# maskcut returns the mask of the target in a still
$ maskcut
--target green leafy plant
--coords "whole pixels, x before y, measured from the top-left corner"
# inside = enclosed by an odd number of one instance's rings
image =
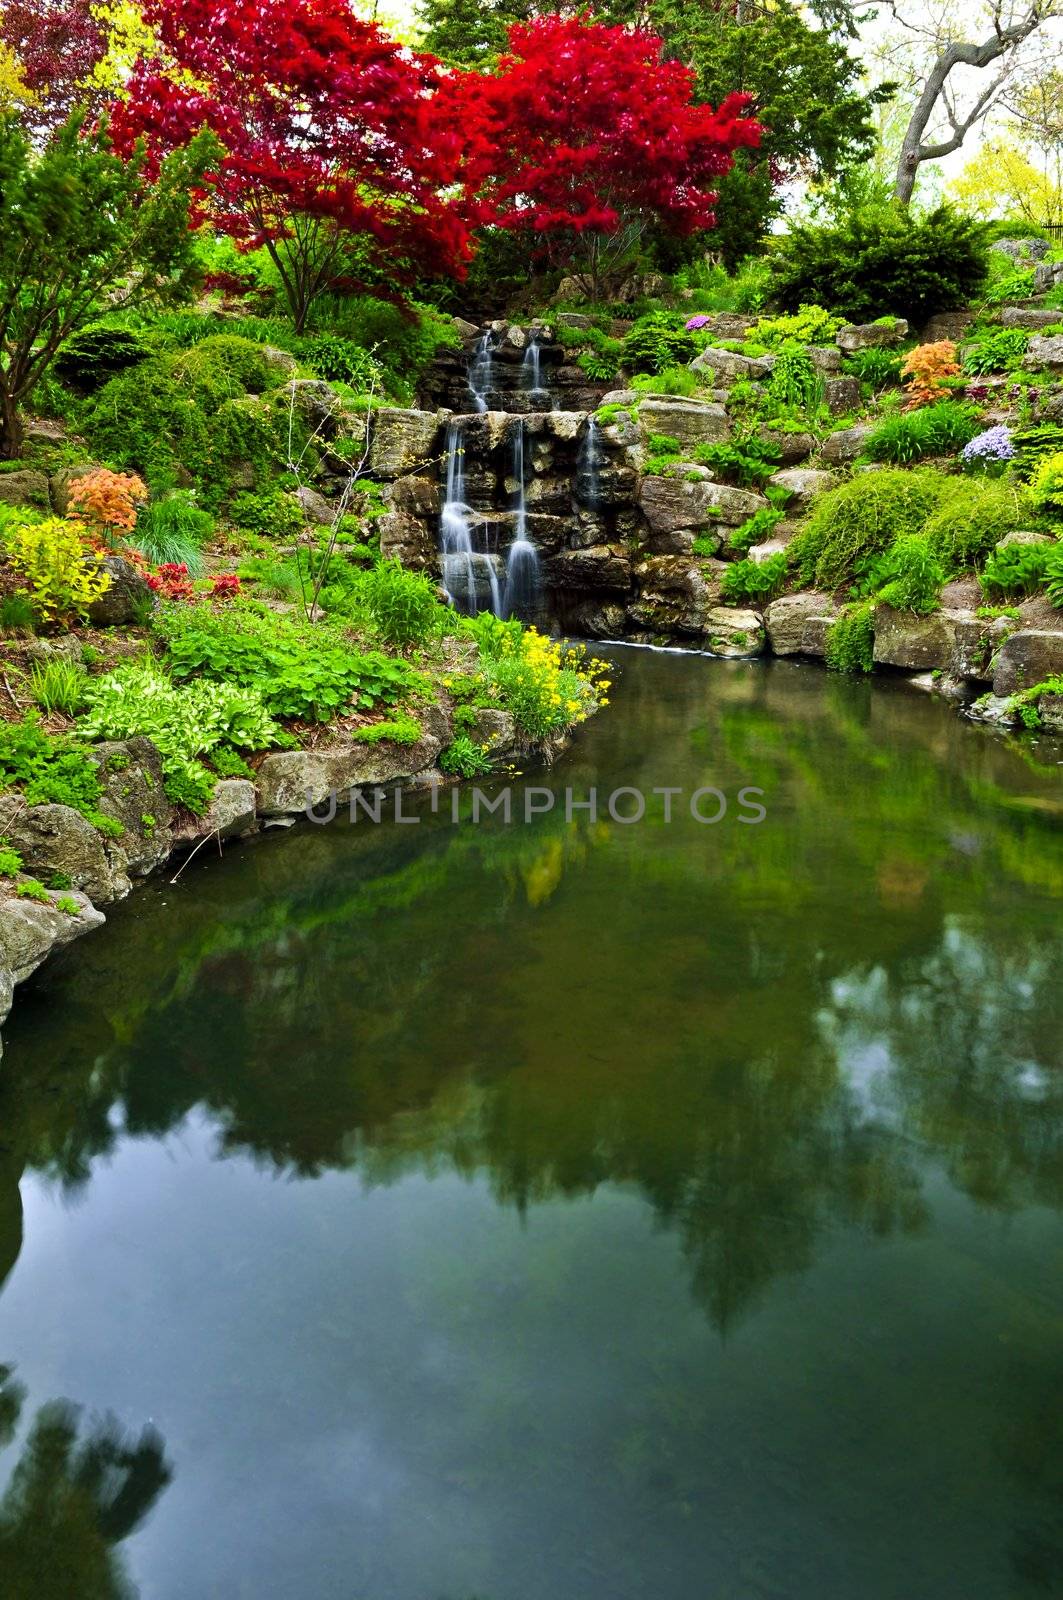
[[[130,541],[152,565],[184,565],[191,577],[200,577],[203,570],[201,544],[213,534],[215,525],[213,517],[198,506],[188,491],[175,490],[140,508]]]
[[[811,412],[820,404],[823,394],[822,378],[807,353],[796,344],[784,344],[778,351],[767,387],[767,397],[770,404],[795,408],[802,412]]]
[[[981,332],[975,341],[967,345],[962,354],[962,365],[965,372],[972,375],[981,375],[1014,370],[1022,366],[1030,339],[1030,334],[1024,330],[1000,328]]]
[[[234,778],[253,779],[255,773],[244,757],[234,748],[223,743],[211,751],[209,756],[210,764],[217,775],[222,778]]]
[[[48,891],[40,881],[32,877],[24,880],[17,885],[15,892],[18,898],[30,899],[37,903],[50,904],[51,898]]]
[[[1027,298],[1032,294],[1035,275],[1035,264],[1027,266],[1008,264],[984,289],[982,296],[985,303],[991,306],[1000,306]]]
[[[775,597],[783,588],[787,579],[789,564],[786,552],[781,550],[760,563],[747,559],[729,564],[723,574],[721,582],[721,592],[726,604],[738,604],[744,601],[765,601]]]
[[[83,539],[83,531],[78,524],[59,518],[48,518],[42,521],[28,522],[15,528],[9,538],[9,560],[26,584],[35,613],[45,622],[56,623],[87,616],[90,605],[110,588],[111,579],[100,556],[88,548]]]
[[[978,566],[1008,533],[1028,526],[1032,518],[1032,508],[1022,487],[1008,480],[962,477],[941,477],[938,481],[937,504],[927,517],[925,531],[931,544],[940,557],[948,575],[953,576]]]
[[[36,714],[29,714],[19,723],[0,723],[0,787],[20,789],[29,805],[57,804],[72,807],[108,836],[116,837],[122,832],[120,824],[100,812],[99,805],[102,793],[97,766],[91,761],[83,747],[70,738],[51,736],[42,729]]]
[[[150,339],[143,331],[119,324],[100,322],[87,326],[64,343],[56,359],[54,369],[57,376],[83,394],[92,394],[118,373],[138,364],[156,352],[157,340]]]
[[[629,371],[635,373],[658,373],[668,367],[689,361],[696,351],[696,345],[684,326],[684,314],[655,310],[638,318],[625,338],[623,348],[623,365]]]
[[[56,909],[65,914],[70,916],[77,917],[81,915],[81,908],[76,900],[67,895],[63,895],[54,902]]]
[[[631,381],[631,388],[640,394],[694,396],[700,390],[699,375],[687,366],[668,365],[657,374],[637,374]]]
[[[761,484],[777,470],[783,455],[775,444],[751,437],[739,443],[721,442],[696,446],[691,458],[697,463],[710,466],[745,488]]]
[[[731,533],[728,543],[729,548],[734,551],[746,552],[753,546],[771,538],[780,521],[784,520],[786,514],[780,506],[771,506],[757,511],[748,519]]]
[[[1011,598],[1027,596],[1043,586],[1047,575],[1049,556],[1052,547],[1046,543],[1037,545],[1009,545],[997,550],[990,556],[980,577],[983,593],[988,598],[1002,597]]]
[[[32,667],[30,678],[32,694],[38,706],[46,712],[61,712],[72,717],[83,703],[87,678],[86,672],[80,664],[64,659],[54,659]]]
[[[409,716],[398,716],[357,729],[352,736],[357,741],[370,744],[390,742],[406,745],[413,745],[419,742],[424,735],[420,722]]]
[[[946,573],[939,556],[926,533],[911,533],[898,537],[885,553],[874,558],[861,586],[864,592],[876,595],[881,602],[899,610],[906,610],[921,615],[928,614],[937,608]]]
[[[843,361],[843,371],[848,375],[857,377],[861,383],[868,385],[872,390],[877,391],[900,383],[903,356],[900,352],[880,346],[876,346],[850,353]]]
[[[958,402],[945,400],[918,410],[893,414],[882,419],[865,443],[863,453],[868,460],[896,465],[903,465],[930,456],[952,455],[978,433],[981,423],[972,409]]]
[[[377,632],[386,643],[398,649],[423,642],[441,627],[445,614],[434,586],[425,574],[407,571],[396,558],[381,561],[360,577],[360,593]]]
[[[867,600],[846,606],[828,630],[825,645],[825,660],[829,669],[851,674],[872,672],[874,664],[874,600]]]
[[[459,734],[443,752],[440,757],[440,767],[446,773],[466,779],[485,775],[490,772],[492,765],[489,754],[466,734]]]
[[[229,509],[230,520],[238,527],[272,540],[287,540],[295,538],[303,529],[304,521],[302,510],[295,498],[279,490],[272,490],[258,493],[242,492],[234,498]]]
[[[21,855],[13,849],[5,846],[0,848],[0,877],[14,878],[23,870],[23,861]]]
[[[815,304],[802,304],[794,314],[780,316],[760,317],[749,331],[749,339],[769,349],[782,349],[792,342],[798,345],[828,345],[832,343],[844,319]]]
[[[14,593],[0,596],[0,630],[6,633],[25,633],[33,631],[37,617],[28,595],[24,593]]]
[[[1051,423],[1044,423],[1036,426],[1011,430],[1011,442],[1014,452],[1014,468],[1019,477],[1028,480],[1046,456],[1063,452],[1063,426]]]

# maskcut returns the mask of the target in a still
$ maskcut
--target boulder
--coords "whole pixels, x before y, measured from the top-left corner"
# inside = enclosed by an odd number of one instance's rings
[[[479,336],[480,330],[478,326],[458,316],[453,316],[451,320],[460,337],[464,340],[472,340]]]
[[[946,341],[959,342],[976,320],[976,312],[962,310],[940,313],[931,317],[920,335],[920,342],[928,343]]]
[[[755,315],[731,312],[708,313],[701,330],[709,337],[728,341],[743,341],[759,318]]]
[[[1002,309],[1000,320],[1003,327],[1037,332],[1060,323],[1063,319],[1063,311],[1041,308],[1009,306]]]
[[[1016,262],[1033,261],[1041,261],[1051,248],[1045,239],[1037,237],[1024,237],[1022,238],[1004,238],[995,240],[990,244],[989,249],[1005,256]]]
[[[946,670],[952,660],[956,629],[956,615],[940,611],[926,617],[880,604],[875,611],[874,661],[878,664],[892,666],[912,672],[921,672],[935,669]]]
[[[476,709],[474,722],[465,730],[474,744],[487,747],[492,758],[514,754],[520,746],[513,715],[499,708],[485,707]]]
[[[364,415],[353,415],[347,411],[339,394],[328,382],[320,379],[296,378],[285,385],[279,393],[277,403],[285,413],[292,407],[310,428],[323,439],[333,439],[342,429],[364,443],[366,420]],[[254,397],[241,398],[238,404],[254,412]]]
[[[437,477],[426,474],[412,474],[397,479],[385,488],[384,499],[392,508],[408,513],[417,518],[427,520],[440,515],[442,497]]]
[[[0,798],[0,833],[21,856],[27,872],[45,881],[58,874],[98,904],[108,904],[125,897],[130,891],[127,856],[123,848],[105,837],[78,812],[67,806],[54,804],[27,807],[21,797],[13,794]]]
[[[996,544],[995,549],[1000,550],[1012,546],[1054,545],[1058,543],[1052,535],[1034,530],[1015,530],[1006,535]]]
[[[829,377],[840,372],[842,363],[842,352],[834,345],[827,346],[817,345],[808,345],[803,347],[804,353],[818,373],[824,377]]]
[[[1063,631],[1024,628],[1011,633],[1000,648],[993,677],[993,692],[998,697],[1011,695],[1040,683],[1051,677],[1063,674]]]
[[[155,607],[155,596],[142,574],[129,562],[120,556],[106,555],[102,564],[110,577],[110,584],[107,590],[90,605],[88,612],[89,621],[96,627],[120,626],[143,619]]]
[[[788,468],[774,474],[768,481],[768,487],[785,491],[788,497],[787,505],[793,508],[802,508],[818,495],[833,486],[835,480],[831,472],[809,468]]]
[[[438,413],[386,407],[374,412],[369,462],[371,472],[377,477],[398,478],[425,468],[438,454],[440,446],[440,419]]]
[[[979,618],[973,611],[958,615],[955,627],[953,651],[949,668],[950,676],[972,683],[989,683],[994,674],[994,658],[1010,632],[1019,626],[1016,621],[1003,617],[995,619]]]
[[[1063,695],[1054,693],[1041,696],[1038,702],[1038,710],[1042,729],[1048,733],[1063,734]]]
[[[1030,340],[1025,361],[1026,366],[1032,368],[1045,368],[1050,371],[1063,371],[1063,335],[1055,335],[1035,334]]]
[[[656,636],[703,639],[709,627],[709,617],[720,604],[720,578],[726,566],[723,562],[673,555],[648,557],[634,569],[638,595],[628,610],[629,621],[635,628]]]
[[[823,461],[831,465],[851,464],[862,452],[874,428],[871,424],[860,424],[835,432],[826,439],[820,453]]]
[[[804,654],[822,656],[824,652],[825,634],[838,615],[836,606],[828,595],[811,591],[780,597],[769,604],[765,613],[765,626],[772,653],[781,656]]]
[[[624,634],[626,614],[624,606],[620,604],[584,601],[566,609],[566,624],[570,631],[588,638],[604,640],[620,638]]]
[[[76,664],[84,664],[84,649],[81,641],[74,633],[50,638],[33,638],[25,644],[25,656],[30,661],[45,664],[50,661],[64,660]]]
[[[544,581],[551,587],[563,590],[572,590],[620,594],[628,591],[631,585],[632,565],[631,557],[622,545],[607,544],[579,549],[564,550],[544,563]]]
[[[40,471],[28,469],[0,473],[0,503],[16,506],[25,506],[46,510],[50,508],[50,487],[48,477]]]
[[[762,444],[773,447],[777,451],[779,458],[784,466],[790,466],[806,460],[813,454],[816,448],[816,442],[813,436],[808,432],[777,429],[763,426],[758,429],[757,436]]]
[[[386,558],[398,558],[404,566],[418,569],[433,565],[436,559],[437,543],[434,532],[428,523],[404,510],[393,510],[381,517],[377,524],[379,534],[381,555]]]
[[[756,512],[768,506],[768,501],[761,495],[703,479],[689,480],[674,477],[649,477],[642,480],[639,493],[639,504],[653,534],[666,534],[681,529],[700,530],[718,522],[738,527]]]
[[[321,494],[309,487],[303,486],[296,490],[295,497],[308,522],[325,527],[331,527],[336,519],[336,507]]]
[[[5,1020],[10,1011],[14,986],[29,977],[52,952],[104,923],[106,918],[84,895],[75,891],[64,891],[52,895],[48,903],[16,898],[5,883],[0,902],[0,1022]],[[77,915],[58,908],[59,899],[76,903]]]
[[[1063,262],[1040,262],[1035,269],[1032,291],[1034,295],[1038,295],[1048,293],[1063,282]]]
[[[247,835],[256,829],[256,793],[254,784],[250,779],[236,778],[218,779],[210,805],[203,815],[186,821],[175,836],[174,843],[178,846],[188,846],[215,836],[222,840]]]
[[[646,397],[639,408],[640,427],[644,442],[656,433],[677,439],[685,449],[701,443],[712,443],[726,440],[729,434],[729,424],[725,407],[716,403],[678,396]]]
[[[861,408],[863,398],[860,380],[854,376],[840,376],[827,379],[824,385],[824,402],[832,416],[842,416],[856,412]]]
[[[122,846],[131,874],[144,877],[166,858],[172,847],[171,833],[173,808],[166,795],[159,752],[148,737],[137,736],[128,740],[101,743],[93,746],[88,753],[97,766],[102,792],[99,808],[102,813],[116,819],[123,827]]]
[[[702,350],[689,364],[692,370],[702,374],[711,372],[716,381],[728,386],[740,381],[755,381],[767,378],[773,365],[770,359],[748,357],[738,353],[710,346]]]
[[[587,421],[587,413],[582,411],[570,411],[559,410],[540,414],[539,422],[539,430],[559,441],[570,443],[577,439]],[[525,419],[526,430],[536,419],[536,413]]]
[[[848,353],[871,348],[886,347],[901,343],[908,335],[908,323],[903,319],[895,318],[890,321],[859,325],[847,325],[841,328],[836,337],[837,346],[841,351]]]
[[[760,615],[752,610],[717,607],[708,611],[705,630],[708,648],[714,655],[735,659],[751,658],[763,654],[766,646],[764,623]]]
[[[303,814],[309,804],[315,807],[327,802],[332,794],[343,799],[353,788],[387,786],[431,768],[442,749],[442,741],[438,736],[428,733],[414,746],[386,743],[370,744],[353,741],[342,747],[321,750],[276,752],[266,756],[256,773],[259,815],[266,817]]]

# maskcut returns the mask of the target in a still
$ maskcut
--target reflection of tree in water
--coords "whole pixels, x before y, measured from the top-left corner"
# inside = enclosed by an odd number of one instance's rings
[[[126,1436],[113,1418],[94,1423],[79,1440],[81,1410],[65,1401],[54,1401],[39,1408],[0,1503],[0,1593],[12,1600],[131,1600],[138,1593],[128,1579],[116,1548],[140,1525],[172,1477],[160,1435],[149,1426],[136,1439]],[[0,1367],[0,1449],[11,1445],[25,1398],[8,1368]]]

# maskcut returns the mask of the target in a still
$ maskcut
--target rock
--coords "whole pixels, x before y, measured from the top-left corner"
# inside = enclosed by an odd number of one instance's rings
[[[908,324],[904,319],[896,318],[889,322],[858,325],[847,325],[841,328],[836,337],[837,346],[841,351],[848,353],[871,348],[888,347],[902,342],[908,335]]]
[[[463,340],[471,340],[479,336],[480,330],[478,326],[460,317],[455,316],[451,319],[454,326]]]
[[[336,509],[320,493],[306,486],[302,486],[295,491],[295,497],[308,521],[317,525],[331,527],[336,519]]]
[[[765,625],[770,646],[774,654],[781,656],[802,654],[822,656],[826,632],[837,616],[837,609],[829,595],[812,591],[782,597],[771,602],[765,611]]]
[[[631,389],[618,389],[606,393],[602,398],[601,406],[616,406],[633,407],[637,406],[642,398],[639,392]]]
[[[1032,291],[1034,295],[1046,294],[1063,282],[1063,262],[1041,262],[1035,269]]]
[[[996,696],[992,694],[986,694],[969,706],[966,714],[973,720],[993,724],[1010,725],[1018,721],[1010,696]]]
[[[841,376],[827,379],[824,385],[824,400],[831,416],[842,416],[860,411],[862,403],[862,392],[860,380],[853,376]]]
[[[109,588],[90,605],[88,612],[89,621],[96,627],[120,626],[144,619],[155,607],[156,597],[143,576],[131,563],[119,556],[107,555],[102,563],[111,580]]]
[[[973,311],[953,311],[937,314],[930,318],[920,336],[920,342],[928,343],[946,341],[959,342],[977,319]]]
[[[607,603],[602,604],[586,600],[566,610],[566,624],[571,631],[586,637],[600,640],[621,638],[624,632],[626,615],[624,605]]]
[[[50,661],[63,660],[77,664],[83,663],[84,651],[81,640],[75,634],[67,634],[52,639],[42,638],[34,638],[27,642],[25,652],[27,659],[34,662],[43,663]]]
[[[405,511],[395,509],[381,517],[377,524],[382,558],[398,558],[404,566],[417,569],[434,566],[437,553],[436,537],[427,523]]]
[[[829,377],[840,372],[842,363],[842,353],[836,346],[807,345],[802,348],[812,365],[821,376]]]
[[[373,475],[388,478],[397,478],[424,468],[437,456],[440,448],[440,419],[437,413],[410,409],[382,408],[374,413],[369,465]]]
[[[709,611],[706,620],[706,632],[708,647],[714,655],[735,659],[749,658],[765,653],[765,631],[762,618],[755,611],[716,607]]]
[[[172,847],[171,832],[173,808],[165,793],[160,754],[148,737],[138,736],[125,741],[105,742],[92,746],[88,753],[97,766],[103,792],[98,809],[120,822],[124,830],[121,842],[130,872],[137,876],[146,875],[168,856]]]
[[[875,633],[873,659],[877,664],[892,666],[913,672],[936,669],[945,670],[951,662],[955,642],[956,616],[940,611],[927,616],[920,616],[880,604],[876,609],[874,621]]]
[[[0,1023],[9,1015],[13,988],[32,974],[52,952],[104,923],[106,919],[83,894],[73,891],[62,891],[51,896],[48,904],[15,897],[6,891],[0,898]],[[61,899],[74,901],[78,908],[77,915],[58,909],[57,902]]]
[[[515,753],[519,746],[514,718],[510,713],[498,708],[477,708],[474,721],[466,731],[474,744],[481,746],[488,745],[491,757],[500,757]]]
[[[993,241],[989,246],[990,250],[1004,255],[1017,262],[1025,260],[1040,261],[1049,252],[1050,246],[1046,240],[1038,237],[1025,237],[1023,238],[1004,238]]]
[[[99,469],[90,463],[79,466],[73,466],[64,468],[52,475],[49,481],[49,492],[51,507],[58,516],[65,516],[70,508],[70,489],[78,480],[95,472]]]
[[[1001,550],[1010,546],[1030,546],[1046,544],[1053,545],[1057,542],[1052,535],[1032,530],[1017,530],[1009,533],[995,545],[995,550]]]
[[[581,331],[588,330],[594,326],[593,318],[587,315],[569,312],[561,312],[556,315],[555,320],[558,325]]]
[[[1053,335],[1035,334],[1030,340],[1024,364],[1030,368],[1045,368],[1051,371],[1063,371],[1063,335]]]
[[[48,477],[40,471],[28,469],[0,473],[0,503],[16,506],[24,506],[47,510],[50,506],[50,489]]]
[[[299,364],[296,358],[287,351],[268,345],[259,347],[259,354],[266,363],[274,380],[278,383],[285,378],[294,378],[299,371]]]
[[[210,805],[201,817],[191,819],[183,825],[174,840],[176,845],[183,846],[216,836],[222,840],[247,835],[257,827],[255,785],[251,780],[239,778],[218,779]]]
[[[399,478],[385,488],[384,497],[390,506],[418,518],[426,520],[435,518],[440,514],[442,497],[438,478],[425,474],[414,474]]]
[[[712,338],[731,341],[742,341],[746,338],[758,319],[755,315],[730,312],[708,313],[706,322],[701,331]]]
[[[1038,700],[1038,708],[1042,730],[1051,733],[1063,733],[1063,695],[1057,694],[1045,694]]]
[[[671,397],[645,397],[639,409],[639,421],[644,442],[655,433],[676,438],[682,447],[688,448],[701,443],[711,443],[725,440],[729,434],[729,424],[725,406],[691,398]]]
[[[587,413],[580,411],[568,411],[558,410],[537,415],[533,414],[526,419],[526,429],[538,422],[539,430],[562,442],[574,442],[587,422]]]
[[[820,453],[823,460],[831,465],[847,464],[853,462],[862,452],[874,428],[871,424],[859,424],[852,427],[835,432],[826,439]]]
[[[639,492],[639,504],[653,534],[666,534],[682,529],[700,530],[719,522],[738,527],[757,511],[767,507],[768,501],[759,494],[700,479],[693,481],[671,477],[648,477],[642,480]]]
[[[788,505],[802,508],[818,495],[833,486],[835,480],[831,472],[809,468],[788,468],[774,474],[768,481],[768,487],[785,491],[788,497]]]
[[[70,807],[55,804],[27,807],[19,795],[0,796],[0,833],[21,856],[27,872],[45,881],[58,873],[98,904],[109,904],[129,894],[128,860],[124,848],[107,839],[82,816]]]
[[[333,438],[339,430],[340,419],[346,415],[342,400],[334,388],[322,379],[297,378],[285,385],[280,393],[280,404],[286,409],[292,406],[313,431],[320,434],[322,438]],[[365,421],[362,417],[361,422],[364,431]]]
[[[431,767],[441,751],[442,740],[428,733],[416,746],[406,746],[386,743],[370,744],[353,741],[343,747],[323,750],[278,752],[266,756],[257,771],[258,813],[264,817],[295,815],[305,812],[308,804],[318,807],[333,794],[343,800],[353,788],[391,785]]]
[[[784,553],[786,546],[786,541],[777,538],[773,538],[751,546],[748,551],[748,557],[755,565],[760,565],[768,561],[775,555]]]
[[[808,432],[794,432],[762,426],[758,430],[757,437],[764,445],[774,447],[784,466],[794,465],[805,460],[814,453],[816,446],[815,438]]]
[[[544,563],[544,580],[550,587],[588,591],[595,593],[626,593],[631,587],[632,565],[631,557],[622,545],[611,544],[559,552]]]
[[[956,618],[953,651],[949,667],[950,676],[970,682],[990,682],[993,676],[995,656],[1004,640],[1019,625],[1007,618],[987,619],[979,618],[971,611]]]
[[[772,361],[762,358],[751,358],[738,353],[709,346],[702,350],[689,364],[691,369],[702,374],[711,372],[716,380],[728,386],[739,381],[755,381],[765,378],[771,373]]]
[[[1015,306],[1009,306],[1002,309],[1000,320],[1003,327],[1014,328],[1036,332],[1063,322],[1063,311],[1040,308],[1031,308]]]
[[[687,637],[703,639],[709,627],[709,617],[720,604],[720,580],[725,567],[723,562],[673,555],[648,557],[636,566],[635,576],[638,592],[635,602],[629,607],[628,616],[634,627],[660,637]]]
[[[1063,631],[1024,628],[1011,633],[1000,648],[993,678],[993,691],[996,696],[1008,696],[1036,685],[1051,677],[1063,674]]]

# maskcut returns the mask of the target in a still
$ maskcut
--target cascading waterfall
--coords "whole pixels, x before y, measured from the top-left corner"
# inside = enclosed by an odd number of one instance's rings
[[[604,457],[604,451],[598,426],[593,415],[588,420],[586,431],[583,437],[577,459],[577,494],[580,501],[589,508],[595,508],[599,503],[601,496],[600,471]]]
[[[534,396],[546,396],[548,391],[543,387],[541,373],[541,354],[538,331],[534,331],[530,336],[521,367],[521,389]]]
[[[482,413],[489,409],[488,397],[493,388],[493,355],[490,332],[486,330],[477,343],[468,370],[468,385],[477,412]]]
[[[515,532],[507,558],[506,579],[502,615],[508,617],[533,611],[537,603],[539,586],[539,556],[528,532],[526,493],[525,431],[523,419],[518,419],[515,425],[513,456],[513,475],[516,485]]]
[[[489,599],[489,609],[496,615],[502,615],[502,596],[493,558],[489,554],[475,551],[473,535],[473,512],[466,499],[465,476],[465,447],[460,422],[450,423],[447,433],[445,493],[440,518],[440,541],[443,582],[448,601],[471,616],[481,609],[480,598]]]

